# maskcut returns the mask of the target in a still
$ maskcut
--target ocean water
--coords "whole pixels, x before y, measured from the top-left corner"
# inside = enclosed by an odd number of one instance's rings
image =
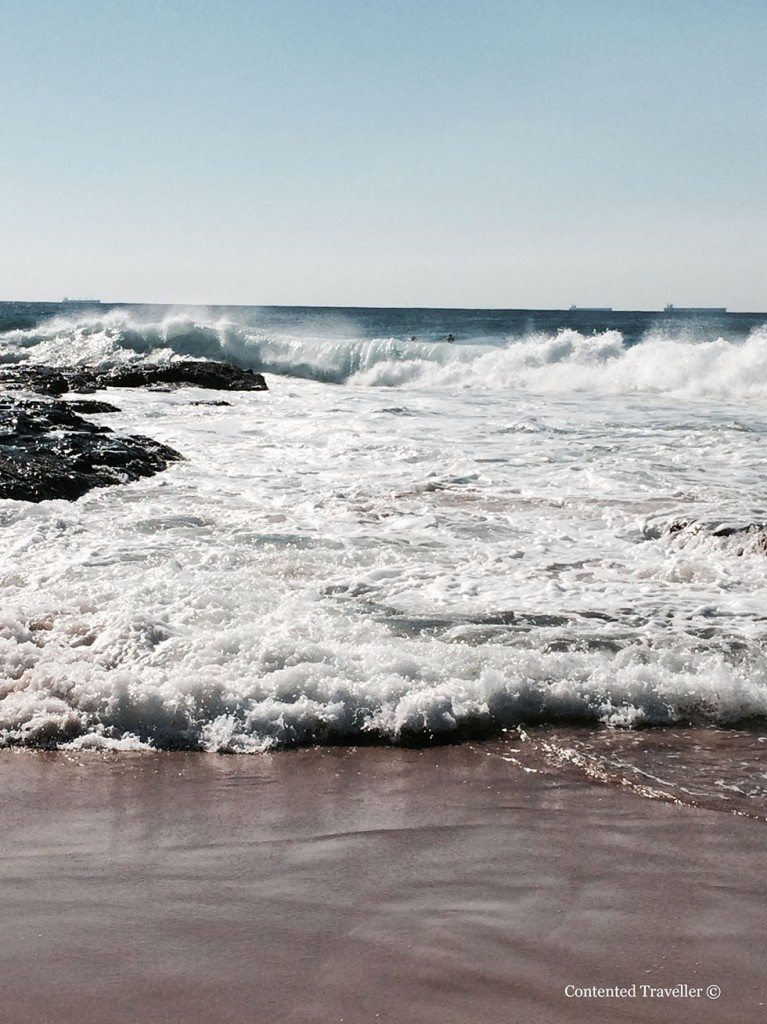
[[[0,501],[0,744],[253,752],[304,743],[375,740],[425,742],[486,736],[520,725],[580,723],[630,728],[693,723],[704,728],[765,723],[767,696],[767,315],[684,316],[585,312],[112,307],[91,310],[19,303],[0,305],[0,362],[106,366],[142,359],[223,358],[264,372],[270,391],[227,395],[230,407],[198,406],[211,392],[116,390],[107,397],[123,411],[102,420],[116,430],[144,434],[177,448],[187,459],[149,480],[91,492],[76,503]]]

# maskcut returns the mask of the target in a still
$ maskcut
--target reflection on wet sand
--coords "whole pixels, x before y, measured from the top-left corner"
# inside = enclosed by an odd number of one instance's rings
[[[197,754],[51,754],[7,750],[2,755],[2,972],[3,1020],[9,1024],[123,1024],[255,1021],[475,1022],[714,1021],[756,1020],[763,991],[764,824],[747,818],[642,799],[617,787],[591,784],[582,775],[505,759],[526,757],[517,737],[503,742],[412,750],[379,747],[310,749],[251,757],[221,757]],[[720,984],[719,1003],[635,1000],[629,1004],[567,999],[565,985],[632,984]]]

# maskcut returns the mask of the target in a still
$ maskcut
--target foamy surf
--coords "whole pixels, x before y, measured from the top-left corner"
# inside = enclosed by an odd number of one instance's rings
[[[120,310],[92,317],[53,320],[0,337],[3,360],[98,365],[186,356],[225,358],[272,374],[270,393],[227,395],[228,407],[193,406],[203,392],[116,391],[109,397],[123,410],[109,424],[169,444],[187,457],[157,478],[89,494],[75,504],[1,502],[3,603],[0,618],[0,743],[59,747],[174,748],[253,752],[277,746],[344,741],[429,742],[488,735],[521,723],[569,721],[631,727],[690,722],[729,725],[767,715],[764,514],[758,498],[767,485],[763,396],[767,335],[758,329],[744,339],[705,341],[651,337],[631,346],[615,331],[450,343],[389,338],[266,336],[250,325],[181,314],[146,323]]]

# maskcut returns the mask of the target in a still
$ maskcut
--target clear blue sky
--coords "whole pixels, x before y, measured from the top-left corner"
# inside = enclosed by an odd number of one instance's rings
[[[548,307],[578,303],[649,309],[664,304],[722,304],[741,309],[767,309],[767,1],[759,0],[146,0],[4,0],[0,22],[0,105],[4,145],[0,166],[0,298],[53,298],[82,294],[127,301]]]

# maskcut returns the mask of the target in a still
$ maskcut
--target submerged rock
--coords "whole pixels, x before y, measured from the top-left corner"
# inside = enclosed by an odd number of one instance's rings
[[[120,436],[112,433],[110,429],[85,420],[63,401],[43,401],[0,398],[0,498],[38,502],[58,498],[74,501],[91,489],[130,481],[159,472],[183,456],[169,447],[142,436]]]
[[[113,368],[106,371],[85,367],[62,369],[39,365],[14,365],[0,367],[0,384],[12,389],[24,389],[57,397],[69,391],[88,393],[108,387],[132,388],[145,387],[155,388],[159,385],[189,386],[226,391],[263,391],[268,389],[264,378],[261,374],[226,363],[201,360],[179,360],[161,365],[140,363]]]

